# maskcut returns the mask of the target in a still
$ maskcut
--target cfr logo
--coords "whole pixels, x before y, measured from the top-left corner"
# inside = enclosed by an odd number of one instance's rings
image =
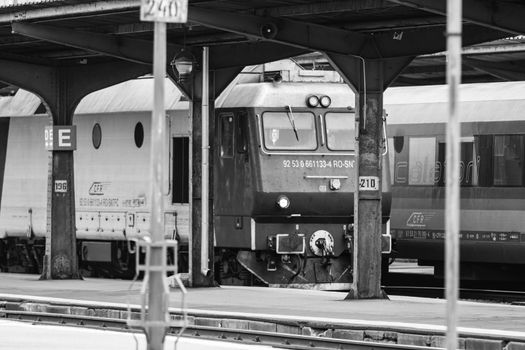
[[[92,195],[104,195],[104,191],[109,185],[109,183],[99,182],[93,182],[89,190],[89,194]]]
[[[427,224],[432,218],[435,214],[436,213],[422,212],[413,212],[410,216],[407,221],[407,226],[410,227],[417,227],[422,228],[427,226]]]

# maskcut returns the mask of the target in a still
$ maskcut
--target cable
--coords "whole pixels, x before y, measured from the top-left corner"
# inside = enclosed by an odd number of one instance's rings
[[[360,121],[362,121],[362,129],[366,131],[366,114],[367,106],[366,102],[367,96],[366,73],[366,65],[365,60],[363,57],[356,55],[351,55],[349,56],[355,57],[361,60],[362,64],[363,78],[363,92],[364,90],[363,97],[363,118],[360,118]],[[361,129],[361,124],[360,127]]]

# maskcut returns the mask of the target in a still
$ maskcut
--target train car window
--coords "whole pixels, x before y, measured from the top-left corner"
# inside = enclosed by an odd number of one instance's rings
[[[479,164],[476,147],[474,145],[474,139],[471,138],[467,141],[462,141],[460,145],[460,167],[459,171],[460,181],[460,186],[465,187],[478,186],[479,180],[478,174]],[[437,186],[445,186],[446,182],[446,144],[441,141],[438,145],[438,158],[435,171],[436,177],[435,181]]]
[[[314,114],[307,112],[265,112],[262,116],[264,140],[264,145],[267,150],[315,150],[317,147],[317,140]]]
[[[389,171],[391,175],[390,177],[392,186],[395,182],[395,153],[396,153],[394,149],[394,140],[393,138],[389,138],[387,139],[388,145],[388,154],[387,154],[389,161]]]
[[[460,186],[478,186],[478,178],[477,173],[478,165],[476,152],[473,141],[467,142],[461,142],[460,155]]]
[[[143,144],[144,140],[144,128],[141,122],[138,122],[135,127],[134,132],[134,140],[137,147],[137,148],[141,148]]]
[[[247,117],[246,113],[239,113],[238,115],[237,132],[237,152],[241,153],[245,153],[247,150],[247,140],[248,134]]]
[[[409,146],[408,142],[405,142],[405,137],[401,136],[394,136],[392,141],[393,147],[389,147],[391,158],[391,163],[394,167],[393,171],[391,172],[393,180],[394,185],[408,185],[408,166]]]
[[[189,155],[190,157],[189,148],[189,137],[175,137],[173,140],[173,146],[172,150],[173,162],[172,168],[173,180],[172,203],[189,203]]]
[[[219,128],[220,149],[219,149],[221,157],[226,158],[232,158],[234,151],[234,121],[233,114],[230,113],[226,114],[221,114],[219,121]]]
[[[354,150],[355,142],[355,114],[351,113],[338,113],[330,112],[325,114],[325,118],[327,142],[327,147],[331,150]]]
[[[524,135],[496,135],[494,138],[494,144],[493,148],[494,154],[493,160],[494,168],[494,186],[523,186],[524,146],[523,148]]]
[[[100,147],[101,143],[102,134],[100,125],[97,123],[93,126],[92,133],[92,142],[95,149],[97,149]]]
[[[427,138],[409,138],[409,147],[410,149],[408,165],[409,163],[409,185],[434,185],[435,175],[436,153],[436,139],[432,136]]]
[[[477,168],[478,185],[484,187],[488,187],[493,186],[493,143],[494,139],[493,135],[480,135],[475,137],[475,144],[477,159]]]

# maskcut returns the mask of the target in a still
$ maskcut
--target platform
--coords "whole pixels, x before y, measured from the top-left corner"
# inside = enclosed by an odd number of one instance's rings
[[[328,332],[359,339],[393,337],[415,345],[438,346],[443,345],[445,330],[445,300],[394,296],[387,300],[344,300],[346,293],[272,288],[223,286],[225,287],[189,289],[186,299],[191,321],[197,324],[212,324],[247,329],[258,322],[256,326],[301,334],[312,332]],[[37,309],[49,312],[58,308],[64,310],[75,308],[76,312],[83,310],[115,310],[112,315],[122,315],[129,305],[138,305],[141,282],[87,278],[83,280],[66,280],[40,281],[38,275],[14,274],[1,273],[0,281],[0,309],[16,308]],[[479,348],[474,341],[487,341],[491,349],[508,349],[509,342],[516,345],[511,349],[525,349],[525,307],[509,305],[459,301],[459,330],[464,350]],[[177,311],[180,306],[180,291],[172,289],[170,305]]]

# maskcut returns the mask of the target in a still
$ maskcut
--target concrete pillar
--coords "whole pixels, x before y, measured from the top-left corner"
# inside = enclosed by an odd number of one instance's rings
[[[354,282],[355,286],[354,295],[349,294],[349,298],[381,298],[383,294],[380,287],[381,275],[381,257],[382,209],[382,178],[381,174],[382,168],[382,137],[383,85],[381,62],[366,62],[366,90],[364,84],[360,84],[356,98],[357,113],[360,117],[358,145],[357,153],[358,181],[373,178],[379,178],[378,190],[360,190],[356,193],[357,197],[354,212],[355,235],[354,240],[355,245],[354,258]]]
[[[411,61],[412,57],[396,59],[375,60],[332,54],[326,55],[356,94],[355,102],[356,113],[359,117],[359,131],[356,143],[357,168],[356,173],[358,188],[354,197],[354,243],[353,266],[353,286],[346,299],[360,299],[383,298],[384,294],[381,289],[381,270],[382,198],[382,170],[383,108],[383,91]],[[379,178],[378,190],[371,190],[367,185],[367,179]],[[363,181],[364,189],[358,185]]]

